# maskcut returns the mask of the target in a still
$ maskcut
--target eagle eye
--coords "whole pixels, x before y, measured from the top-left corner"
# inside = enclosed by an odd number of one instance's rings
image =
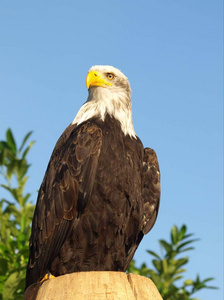
[[[106,75],[107,79],[112,80],[113,80],[115,76],[114,75],[113,73],[107,73]]]

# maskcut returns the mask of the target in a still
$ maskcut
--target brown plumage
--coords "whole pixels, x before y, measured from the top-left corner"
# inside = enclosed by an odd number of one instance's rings
[[[132,122],[127,126],[112,113],[108,113],[107,105],[104,117],[97,111],[92,117],[79,121],[80,113],[64,132],[58,141],[53,152],[39,192],[36,208],[34,213],[30,243],[30,255],[26,280],[26,288],[33,283],[39,282],[48,271],[55,276],[80,271],[125,271],[144,235],[151,230],[156,220],[159,207],[160,185],[159,168],[155,152],[149,148],[144,149],[140,140],[135,135]],[[122,73],[111,67],[98,67],[94,69],[101,75],[110,73],[110,69],[117,81],[110,85],[104,82],[99,86],[91,81],[89,89],[95,95],[87,101],[96,101],[100,90],[108,89],[114,95],[114,88],[121,85],[119,79],[128,81]],[[130,91],[122,80],[122,87],[127,93],[130,102]],[[123,129],[125,125],[128,129],[126,135]]]

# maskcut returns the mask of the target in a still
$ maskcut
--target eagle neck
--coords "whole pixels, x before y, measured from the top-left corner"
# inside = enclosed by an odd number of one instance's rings
[[[99,87],[95,88],[91,88],[89,91],[89,95],[87,100],[84,104],[80,109],[72,123],[79,125],[84,122],[90,119],[95,117],[100,118],[103,122],[107,114],[111,117],[113,117],[120,122],[122,132],[126,135],[128,135],[131,137],[136,138],[136,134],[134,130],[132,118],[132,110],[131,105],[130,94],[125,91],[121,90],[117,90],[114,92],[105,88]]]

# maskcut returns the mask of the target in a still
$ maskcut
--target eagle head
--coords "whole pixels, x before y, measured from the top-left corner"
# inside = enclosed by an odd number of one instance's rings
[[[94,87],[100,87],[108,89],[111,93],[115,93],[119,91],[125,91],[128,95],[130,98],[131,94],[131,90],[129,82],[127,77],[119,70],[111,66],[95,66],[91,67],[87,75],[86,79],[86,83],[87,89],[90,89]]]
[[[74,119],[73,123],[78,125],[84,122],[93,117],[98,117],[104,121],[107,114],[116,119],[120,122],[123,133],[132,137],[136,138],[132,120],[131,95],[131,88],[127,77],[118,69],[114,67],[110,66],[97,65],[90,68],[86,78],[86,86],[88,90],[88,95],[87,102],[83,105]]]

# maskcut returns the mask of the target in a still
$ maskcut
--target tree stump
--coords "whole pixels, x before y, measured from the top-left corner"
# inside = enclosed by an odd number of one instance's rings
[[[71,300],[131,300],[163,300],[153,282],[149,279],[143,276],[132,274],[127,274],[123,272],[95,271],[90,272],[78,272],[57,277],[43,282],[43,283],[30,286],[26,291],[25,296],[25,300],[64,300],[62,299]]]

